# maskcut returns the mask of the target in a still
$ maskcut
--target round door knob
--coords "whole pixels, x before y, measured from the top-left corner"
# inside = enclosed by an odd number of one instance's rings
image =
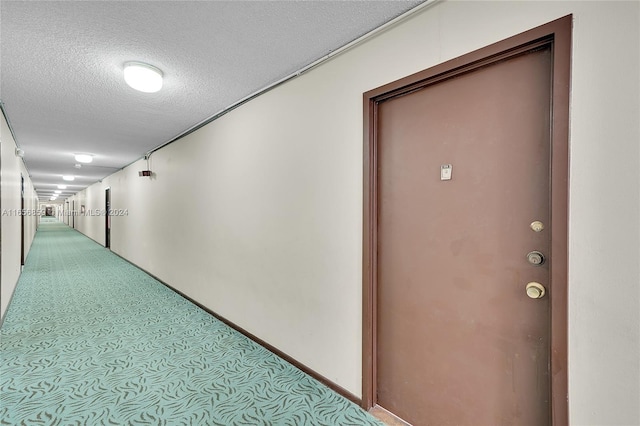
[[[538,221],[536,220],[530,224],[530,228],[535,232],[541,232],[544,228],[544,224],[540,221]]]
[[[527,296],[533,299],[538,299],[542,298],[545,294],[545,287],[539,283],[537,282],[531,282],[526,285],[526,290]]]

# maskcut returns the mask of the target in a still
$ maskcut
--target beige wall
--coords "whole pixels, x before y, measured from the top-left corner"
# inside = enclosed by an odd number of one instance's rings
[[[0,174],[1,218],[0,222],[1,230],[1,240],[0,303],[0,317],[3,318],[13,293],[21,271],[20,259],[21,219],[17,211],[21,209],[20,180],[21,173],[25,178],[25,210],[33,211],[38,208],[37,197],[22,159],[15,155],[16,145],[3,114],[0,111],[0,137],[1,155]],[[37,219],[34,215],[25,216],[25,256],[27,256],[36,231]]]
[[[574,22],[571,133],[569,332],[569,400],[572,425],[627,425],[640,423],[639,320],[640,197],[639,108],[639,2],[508,2],[442,2],[302,76],[254,100],[151,156],[151,168],[157,175],[151,179],[136,176],[145,166],[141,161],[76,195],[91,209],[104,208],[104,188],[111,186],[113,208],[128,209],[128,216],[113,218],[112,243],[113,250],[358,396],[361,391],[362,93],[368,90],[573,12]],[[104,217],[84,217],[77,228],[99,242],[104,242]]]

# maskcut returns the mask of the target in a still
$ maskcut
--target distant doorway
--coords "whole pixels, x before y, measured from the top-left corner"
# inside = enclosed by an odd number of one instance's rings
[[[21,221],[21,265],[23,266],[25,263],[25,213],[24,211],[25,207],[24,188],[25,182],[24,177],[25,176],[21,175],[21,216],[20,214]]]
[[[110,233],[111,223],[110,219],[111,201],[111,197],[110,188],[105,189],[105,248],[110,248]]]

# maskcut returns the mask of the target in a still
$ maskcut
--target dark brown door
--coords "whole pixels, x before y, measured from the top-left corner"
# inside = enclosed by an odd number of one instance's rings
[[[533,47],[517,50],[460,72],[435,78],[432,83],[396,91],[375,102],[375,172],[375,266],[373,348],[375,403],[414,425],[546,425],[551,423],[551,276],[551,171],[553,51],[552,43],[539,43]]]
[[[110,248],[110,235],[111,221],[110,217],[111,205],[111,197],[110,188],[105,189],[105,248]]]
[[[25,199],[24,195],[25,189],[25,182],[24,177],[25,176],[21,175],[21,213],[20,217],[21,229],[21,265],[24,266],[25,264],[25,205]]]

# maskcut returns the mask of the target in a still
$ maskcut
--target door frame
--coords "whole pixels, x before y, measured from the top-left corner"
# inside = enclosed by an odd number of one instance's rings
[[[376,371],[377,265],[377,230],[378,192],[377,183],[378,153],[376,128],[377,122],[377,104],[382,101],[488,65],[536,47],[550,46],[552,52],[551,135],[551,181],[550,185],[551,227],[550,279],[552,284],[550,341],[551,416],[553,425],[568,425],[568,386],[567,363],[568,334],[567,305],[568,241],[569,104],[570,90],[572,14],[551,22],[367,92],[363,95],[364,107],[363,245],[363,288],[362,407],[367,410],[377,407],[376,389],[377,381]]]

